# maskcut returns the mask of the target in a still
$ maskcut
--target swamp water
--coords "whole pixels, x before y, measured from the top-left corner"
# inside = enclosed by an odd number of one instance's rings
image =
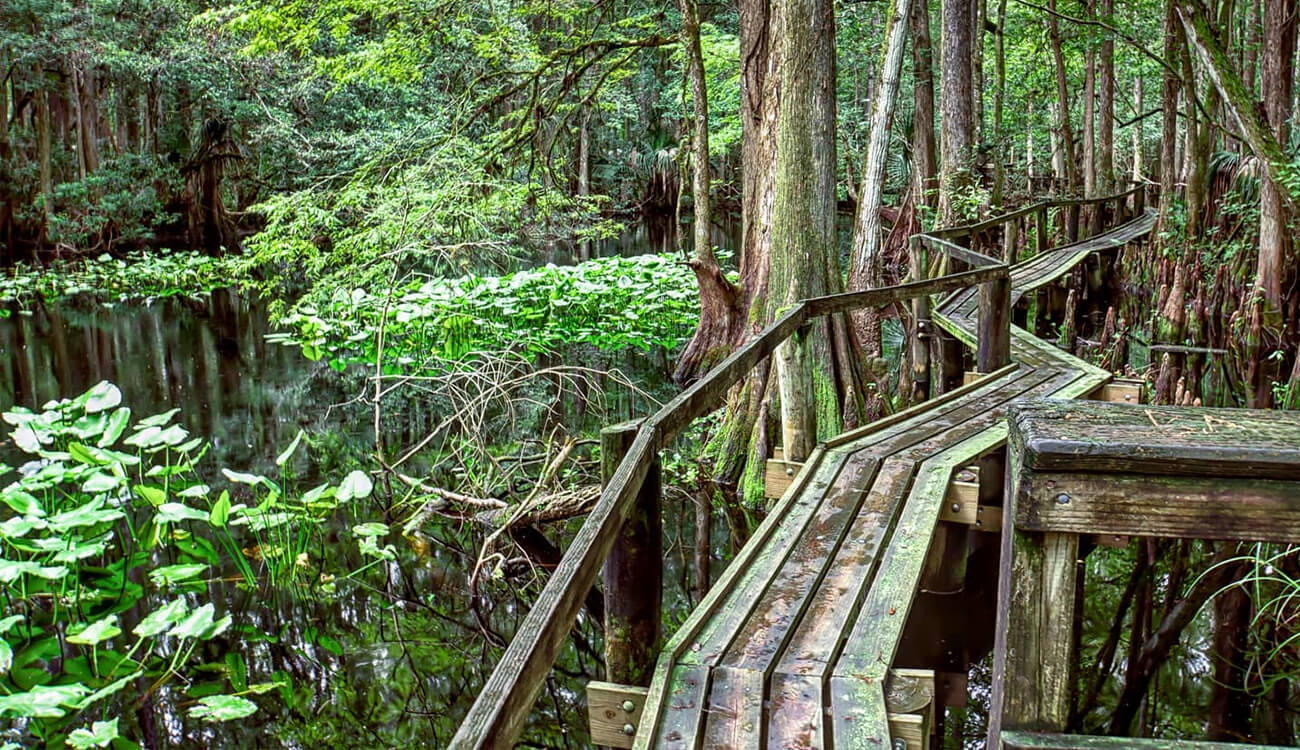
[[[302,565],[348,571],[370,566],[365,574],[331,585],[246,583],[226,558],[212,577],[187,589],[191,603],[214,602],[217,616],[232,615],[233,625],[217,637],[198,643],[187,670],[155,685],[143,678],[81,713],[64,731],[117,716],[120,734],[148,747],[441,747],[448,742],[546,578],[519,564],[502,578],[482,581],[474,598],[468,583],[486,527],[471,520],[431,516],[410,536],[397,533],[410,510],[390,516],[378,494],[340,509],[313,536]],[[77,396],[103,380],[116,384],[135,421],[178,408],[174,421],[212,446],[194,468],[215,492],[228,487],[236,501],[242,489],[221,479],[222,468],[284,478],[274,459],[303,430],[305,446],[289,462],[299,492],[325,481],[337,483],[374,451],[373,410],[357,398],[366,386],[365,374],[306,360],[298,349],[265,341],[273,329],[256,301],[232,290],[220,290],[200,299],[168,298],[151,303],[100,305],[77,300],[13,310],[0,323],[0,410],[18,406],[38,411],[49,401]],[[600,628],[585,612],[539,703],[525,738],[542,747],[587,747],[583,685],[599,676]],[[394,445],[412,445],[438,423],[436,408],[415,399],[385,405],[384,437]],[[276,685],[263,694],[245,694],[259,709],[247,718],[209,723],[189,715],[199,698],[268,682]],[[662,400],[676,390],[666,379],[667,357],[633,354],[615,363],[632,382]],[[371,520],[392,522],[395,559],[377,561],[363,557],[348,530]],[[598,254],[633,254],[658,249],[663,236],[640,228],[632,238],[599,249]],[[580,519],[549,526],[531,540],[562,550],[580,523]],[[25,719],[0,728],[0,741],[33,742]],[[0,445],[0,463],[18,468],[31,459],[8,441]],[[664,575],[669,588],[680,578],[681,542]],[[167,592],[150,589],[133,609],[161,604]],[[563,263],[573,255],[561,247],[538,260]],[[240,553],[257,562],[257,541],[244,538]],[[680,590],[666,592],[666,606],[683,608]],[[167,553],[154,552],[154,565],[173,564]],[[122,612],[123,630],[142,615]]]

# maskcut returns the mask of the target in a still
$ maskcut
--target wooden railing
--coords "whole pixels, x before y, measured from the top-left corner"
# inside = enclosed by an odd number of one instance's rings
[[[633,436],[626,434],[617,442],[627,450],[608,477],[601,495],[463,721],[450,745],[455,749],[512,747],[606,558],[614,548],[624,525],[641,504],[658,502],[643,492],[643,484],[657,463],[658,453],[696,419],[718,409],[728,391],[797,331],[818,317],[912,300],[915,320],[929,321],[929,296],[980,285],[978,370],[989,373],[1010,362],[1010,284],[1008,263],[979,251],[992,246],[992,235],[1000,230],[1004,246],[1010,247],[1010,223],[1035,214],[1038,251],[1047,249],[1048,209],[1066,207],[1064,229],[1067,239],[1077,239],[1081,206],[1098,206],[1092,214],[1101,218],[1107,203],[1115,203],[1113,218],[1120,219],[1143,211],[1143,190],[1140,186],[1116,195],[1090,199],[1056,199],[1035,203],[991,220],[914,236],[910,283],[802,300],[704,376],[639,425]],[[928,279],[924,249],[942,253],[971,269]],[[926,346],[919,336],[913,336],[913,346]],[[928,354],[924,358],[928,384]],[[1004,251],[1008,261],[1015,255]]]
[[[451,742],[453,748],[510,748],[514,743],[602,565],[613,548],[624,523],[634,511],[645,480],[660,450],[696,419],[718,409],[729,390],[801,328],[818,317],[869,307],[881,307],[903,301],[963,289],[976,284],[997,285],[1006,293],[1009,268],[1001,263],[963,272],[883,288],[810,298],[797,304],[641,424],[620,463],[607,482],[600,497],[514,637]],[[1000,317],[1000,331],[981,330],[981,339],[1009,340],[1008,317]]]

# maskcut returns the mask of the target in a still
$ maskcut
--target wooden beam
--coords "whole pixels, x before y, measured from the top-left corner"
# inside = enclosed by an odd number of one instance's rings
[[[765,496],[769,499],[776,499],[782,497],[795,480],[804,465],[802,462],[789,462],[773,458],[766,461],[764,478],[765,482]]]
[[[1025,530],[1080,534],[1098,534],[1291,543],[1300,542],[1300,482],[1233,478],[1178,477],[1164,475],[1049,472],[1035,475],[1016,503],[1016,526]]]
[[[979,515],[979,482],[949,481],[939,519],[945,522],[964,524],[970,526],[975,524]]]
[[[1136,405],[1142,402],[1144,390],[1144,381],[1117,379],[1104,385],[1089,396],[1089,400]]]
[[[588,711],[591,740],[593,744],[613,748],[631,748],[636,731],[640,725],[647,692],[647,688],[593,680],[587,684]]]
[[[891,713],[887,715],[890,735],[893,740],[903,740],[905,750],[929,750],[930,724],[926,714],[905,714]]]

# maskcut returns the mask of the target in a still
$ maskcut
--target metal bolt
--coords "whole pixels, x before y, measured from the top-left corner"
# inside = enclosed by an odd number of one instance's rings
[[[953,503],[951,506],[951,512],[955,513],[959,513],[960,507],[959,503]]]
[[[623,711],[630,713],[634,711],[635,705],[633,701],[629,700],[625,700],[622,704]]]
[[[794,471],[793,467],[786,467],[785,472],[786,476],[790,477],[794,475],[795,471]]]
[[[907,741],[901,738],[896,738],[892,740],[892,746],[893,750],[907,750]]]
[[[1071,499],[1069,495],[1065,493],[1061,493],[1057,495],[1056,500],[1059,504],[1066,504],[1070,503]]]
[[[629,736],[633,736],[636,730],[634,725],[630,723],[623,724],[622,730],[623,734]]]

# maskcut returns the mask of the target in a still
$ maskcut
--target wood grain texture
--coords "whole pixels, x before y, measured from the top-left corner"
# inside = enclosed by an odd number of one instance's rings
[[[1079,534],[1093,534],[1300,543],[1300,481],[1125,474],[1046,472],[1026,475],[1017,504],[1016,524],[1021,529]]]
[[[711,687],[708,702],[703,747],[713,750],[750,750],[760,745],[763,731],[763,709],[765,684],[764,675],[757,671],[720,667],[713,670]]]
[[[1137,473],[1184,476],[1244,477],[1283,480],[1300,478],[1300,412],[1146,406],[1138,408],[1093,401],[1046,401],[1020,405],[1012,413],[1013,430],[1023,436],[1026,470]]]

